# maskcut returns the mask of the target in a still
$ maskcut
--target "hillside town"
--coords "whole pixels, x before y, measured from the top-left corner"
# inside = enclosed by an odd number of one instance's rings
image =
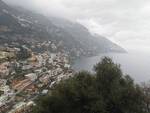
[[[33,51],[33,48],[38,48],[33,45],[32,46],[34,47],[29,48],[25,45],[21,45],[20,47],[15,46],[11,46],[7,44],[4,44],[4,46],[0,48],[0,113],[25,113],[29,112],[31,107],[35,105],[34,100],[39,96],[45,95],[48,94],[53,86],[63,79],[66,79],[70,77],[74,74],[74,72],[71,68],[68,54],[64,52],[54,52],[47,51],[37,52]],[[53,43],[49,43],[50,46],[55,50],[58,47]],[[42,47],[41,44],[35,45],[41,47]],[[46,45],[46,43],[45,43],[42,45]]]

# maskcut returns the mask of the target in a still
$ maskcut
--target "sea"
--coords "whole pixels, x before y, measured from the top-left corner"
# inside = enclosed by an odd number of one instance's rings
[[[116,63],[121,65],[121,68],[124,75],[130,75],[135,82],[137,83],[141,83],[150,81],[150,50],[149,52],[143,51],[130,50],[126,53],[102,53],[96,56],[80,58],[75,60],[73,65],[72,67],[76,72],[83,71],[88,71],[92,73],[94,72],[93,67],[95,65],[99,62],[100,62],[102,58],[106,56],[112,58],[112,60]]]

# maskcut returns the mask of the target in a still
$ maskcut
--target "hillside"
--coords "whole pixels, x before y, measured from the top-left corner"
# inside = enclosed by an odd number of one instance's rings
[[[95,36],[91,35],[87,28],[78,23],[67,20],[61,18],[51,17],[46,17],[40,14],[34,13],[30,11],[25,10],[25,9],[13,7],[6,4],[2,1],[0,1],[0,44],[3,45],[9,45],[15,42],[17,45],[24,44],[30,47],[34,45],[36,46],[39,43],[49,43],[49,41],[53,42],[54,44],[55,51],[64,51],[71,55],[72,56],[76,57],[77,56],[89,56],[97,54],[103,52],[124,52],[124,49],[123,49],[119,46],[113,43],[104,37],[100,36]],[[42,51],[45,47],[45,49],[52,50],[52,48],[47,45],[48,46],[42,45],[44,46],[31,48],[36,51]]]

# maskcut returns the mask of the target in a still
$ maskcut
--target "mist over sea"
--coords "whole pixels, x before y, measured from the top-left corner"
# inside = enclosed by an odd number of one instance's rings
[[[142,82],[146,82],[150,80],[150,50],[149,52],[137,51],[129,50],[128,53],[112,53],[100,54],[97,56],[90,57],[86,58],[82,58],[78,59],[74,62],[73,69],[75,69],[77,71],[85,70],[88,71],[93,72],[93,66],[101,60],[104,56],[108,56],[108,57],[112,58],[115,63],[121,64],[121,69],[122,69],[124,74],[127,74],[131,76],[135,81],[136,82],[140,83]]]

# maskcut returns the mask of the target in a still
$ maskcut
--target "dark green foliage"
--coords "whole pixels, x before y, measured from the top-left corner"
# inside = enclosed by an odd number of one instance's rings
[[[144,100],[143,98],[144,105],[144,109],[145,113],[150,113],[150,80],[149,83],[143,83],[142,87],[144,95]]]
[[[40,107],[38,107],[39,109],[36,108],[36,113],[94,113],[92,112],[98,113],[102,111],[103,105],[103,104],[100,98],[101,98],[95,91],[95,86],[93,85],[95,82],[95,78],[90,75],[91,74],[84,72],[82,72],[80,73],[74,77],[66,81],[63,81],[59,84],[56,87],[52,92],[51,96],[49,96],[42,98],[40,102],[38,103]]]
[[[95,66],[95,68],[97,79],[96,84],[97,82],[97,90],[99,93],[99,95],[102,95],[106,104],[105,108],[108,113],[142,113],[142,92],[140,88],[134,84],[133,80],[129,77],[131,76],[123,76],[122,72],[120,68],[120,65],[115,64],[110,58],[105,57],[102,61]]]
[[[17,59],[22,60],[29,58],[31,56],[31,52],[26,48],[21,46],[22,47],[19,47],[20,50],[17,54]]]
[[[133,81],[130,77],[131,76],[123,76],[122,72],[119,65],[115,64],[110,58],[103,58],[101,62],[97,64],[94,68],[96,72],[96,75],[93,75],[87,72],[81,72],[75,75],[74,77],[64,81],[62,81],[57,85],[53,89],[51,94],[45,97],[43,97],[37,102],[37,106],[34,109],[34,113],[145,113],[143,110],[143,93],[141,89],[138,85],[135,85]]]

